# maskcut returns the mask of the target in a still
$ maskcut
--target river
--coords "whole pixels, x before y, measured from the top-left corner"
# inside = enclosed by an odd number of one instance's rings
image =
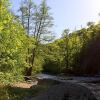
[[[52,75],[46,74],[40,73],[42,74],[37,74],[35,77],[39,79],[48,79],[57,80],[63,82],[67,82],[65,81],[69,82],[67,81],[72,82],[99,82],[100,84],[100,76],[90,77],[88,77],[84,76],[86,77],[80,76],[62,76]]]

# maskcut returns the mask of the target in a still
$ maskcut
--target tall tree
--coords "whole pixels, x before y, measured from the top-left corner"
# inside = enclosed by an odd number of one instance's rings
[[[34,22],[34,30],[33,34],[36,41],[35,42],[35,46],[36,44],[35,48],[33,48],[32,53],[32,57],[31,61],[32,60],[31,64],[33,67],[34,62],[34,59],[36,55],[38,48],[39,44],[44,41],[50,41],[51,40],[51,36],[52,32],[50,29],[52,26],[53,25],[52,22],[53,19],[50,13],[49,12],[50,9],[47,5],[46,0],[43,0],[41,4],[40,3],[39,7],[36,7],[35,5],[35,12],[33,16]]]
[[[34,8],[34,4],[32,0],[21,0],[21,5],[18,11],[20,12],[20,13],[19,17],[23,26],[26,30],[27,32],[28,37],[30,33],[31,33],[32,27],[32,19]]]
[[[52,37],[51,35],[52,33],[51,28],[53,24],[52,21],[53,19],[50,13],[49,14],[50,7],[47,6],[46,0],[43,0],[39,6],[35,5],[32,1],[33,0],[26,0],[22,7],[21,6],[21,10],[20,10],[22,15],[21,16],[22,18],[21,19],[25,18],[24,21],[24,22],[28,22],[27,23],[26,27],[27,26],[26,30],[27,28],[28,37],[30,33],[31,34],[32,34],[35,40],[35,46],[32,46],[34,47],[30,50],[28,50],[28,52],[30,51],[31,53],[29,59],[30,67],[27,67],[26,70],[26,76],[30,76],[32,73],[32,68],[34,64],[34,60],[38,49],[39,44],[45,41],[49,41],[53,38],[50,37]],[[23,25],[24,27],[25,25],[25,24]],[[23,23],[23,20],[22,21]]]

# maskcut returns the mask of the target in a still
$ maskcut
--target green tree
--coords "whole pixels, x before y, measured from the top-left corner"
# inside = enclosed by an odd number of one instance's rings
[[[67,29],[65,29],[62,35],[63,35],[63,44],[64,42],[63,49],[65,50],[62,51],[64,58],[65,65],[66,69],[65,69],[66,71],[69,67],[69,30]]]
[[[51,39],[49,38],[51,33],[50,28],[51,28],[53,24],[52,25],[52,21],[53,17],[52,19],[50,12],[49,14],[49,7],[47,5],[45,0],[43,0],[41,4],[39,6],[35,6],[34,11],[36,12],[34,12],[32,17],[33,19],[33,27],[34,31],[33,29],[33,35],[35,39],[35,47],[32,48],[31,63],[31,64],[30,68],[27,69],[27,74],[25,75],[31,75],[32,73],[32,66],[33,68],[35,58],[38,52],[37,53],[39,45],[44,41],[48,41]]]
[[[25,67],[27,65],[25,60],[26,56],[26,50],[27,38],[25,34],[25,32],[22,26],[9,11],[8,9],[9,5],[8,7],[9,2],[6,0],[1,0],[0,3],[0,76],[1,74],[0,79],[0,81],[8,79],[7,80],[7,81],[11,79],[15,80],[19,77],[18,76],[22,75]]]

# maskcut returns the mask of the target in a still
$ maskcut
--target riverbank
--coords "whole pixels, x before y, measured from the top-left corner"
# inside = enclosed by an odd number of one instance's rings
[[[0,100],[29,100],[34,97],[38,95],[39,94],[40,94],[47,90],[53,86],[59,83],[58,81],[48,80],[50,79],[42,80],[38,80],[34,79],[32,82],[32,80],[29,82],[22,81],[24,82],[11,83],[10,85],[6,85],[2,84],[0,86]]]

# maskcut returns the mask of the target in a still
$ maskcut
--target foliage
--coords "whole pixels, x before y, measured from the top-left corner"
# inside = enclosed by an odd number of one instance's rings
[[[1,1],[0,6],[0,15],[1,13],[0,19],[0,80],[2,80],[1,78],[4,78],[6,81],[6,78],[2,77],[5,75],[6,77],[7,75],[7,80],[10,80],[8,79],[14,76],[22,75],[25,67],[27,65],[26,60],[26,46],[27,38],[25,34],[25,32],[22,26],[21,25],[9,11],[7,6],[4,5],[8,5],[7,4],[6,0],[2,0],[4,1]],[[14,78],[13,78],[13,79],[17,80]]]
[[[39,4],[41,5],[35,5],[33,1],[32,3],[32,0],[28,0],[26,1],[24,0],[22,3],[19,11],[21,12],[20,16],[21,20],[21,22],[23,26],[27,31],[27,34],[29,38],[31,33],[32,35],[33,36],[35,40],[34,43],[36,45],[31,48],[26,48],[28,49],[28,53],[29,55],[27,59],[27,61],[29,64],[29,65],[26,69],[25,75],[28,76],[30,76],[32,73],[32,69],[34,72],[34,68],[36,70],[40,68],[37,68],[37,63],[36,65],[37,61],[39,63],[41,63],[41,61],[37,60],[37,50],[39,49],[39,45],[43,42],[46,41],[50,41],[51,39],[51,29],[50,29],[52,26],[53,25],[52,22],[53,19],[50,13],[49,12],[49,8],[47,4],[46,5],[46,0],[44,0]],[[38,64],[39,67],[40,64]]]
[[[70,33],[69,29],[65,29],[62,33],[62,37],[50,43],[49,41],[53,40],[51,28],[53,24],[52,21],[54,20],[49,12],[50,9],[47,4],[45,0],[42,1],[40,5],[33,4],[35,3],[30,0],[27,0],[21,4],[20,10],[20,17],[16,16],[10,12],[9,7],[10,5],[9,0],[1,0],[0,3],[0,55],[0,81],[3,83],[9,84],[11,82],[22,80],[24,75],[30,75],[33,73],[37,73],[42,71],[51,73],[56,74],[64,73],[65,74],[93,74],[100,73],[99,70],[99,56],[98,58],[99,53],[97,48],[99,48],[99,44],[98,43],[100,39],[100,23],[96,24],[93,22],[88,22],[86,28],[82,28],[82,29],[71,32]],[[92,56],[93,54],[96,58],[95,60]],[[94,69],[94,66],[98,66],[96,67]]]
[[[99,41],[100,29],[100,25],[98,24],[96,25],[92,23],[88,23],[88,28],[83,28],[79,30],[75,31],[71,33],[68,33],[68,29],[65,29],[61,38],[57,40],[56,40],[52,43],[46,45],[46,47],[44,51],[44,61],[45,59],[44,66],[44,72],[57,73],[74,74],[81,74],[99,73],[99,67],[90,67],[89,65],[93,66],[89,59],[93,60],[94,64],[95,59],[91,57],[92,58],[88,58],[91,56],[89,54],[93,55],[92,54],[94,51],[96,55],[94,56],[97,56],[95,49],[97,50],[96,48],[93,49],[92,47],[96,47],[98,45],[98,49],[99,51],[99,44],[95,41]],[[91,48],[94,50],[92,52],[90,49]],[[95,65],[99,63],[98,62],[94,65],[98,66],[100,65]],[[89,70],[92,68],[94,70]],[[98,61],[98,59],[95,60]],[[95,44],[93,44],[94,42]],[[94,45],[96,44],[96,46]],[[87,63],[88,61],[88,65]],[[90,50],[90,53],[89,51]],[[87,56],[88,55],[90,56]]]

